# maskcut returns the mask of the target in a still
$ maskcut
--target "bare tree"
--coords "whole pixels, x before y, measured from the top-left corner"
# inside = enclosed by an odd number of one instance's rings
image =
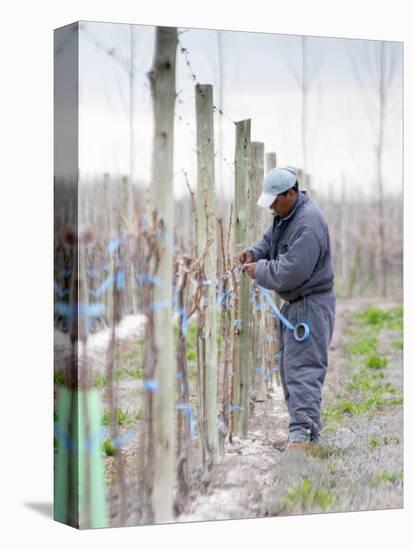
[[[309,116],[309,93],[313,84],[321,63],[320,50],[314,46],[312,37],[304,36],[300,36],[300,60],[296,65],[289,60],[290,71],[300,91],[301,101],[301,170],[307,180],[308,173],[308,165],[310,137]],[[309,182],[305,180],[304,184],[308,187]]]
[[[377,236],[377,257],[381,273],[380,294],[385,297],[388,292],[388,257],[386,241],[385,208],[385,200],[383,170],[383,163],[385,155],[386,127],[385,121],[391,97],[397,65],[397,51],[390,42],[367,42],[352,41],[347,45],[355,76],[360,88],[369,118],[371,122],[374,136],[374,169],[375,177],[377,224],[376,228]]]

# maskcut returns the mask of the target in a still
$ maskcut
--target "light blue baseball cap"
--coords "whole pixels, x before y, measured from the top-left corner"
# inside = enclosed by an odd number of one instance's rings
[[[293,167],[280,167],[271,169],[264,178],[263,187],[263,191],[257,203],[258,206],[265,208],[269,208],[277,197],[277,195],[286,191],[290,188],[294,186],[297,180],[297,174]]]

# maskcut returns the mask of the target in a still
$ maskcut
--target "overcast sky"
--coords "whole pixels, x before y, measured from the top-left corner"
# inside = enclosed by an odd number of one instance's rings
[[[221,106],[226,116],[235,121],[248,118],[252,119],[252,140],[265,142],[265,151],[277,151],[279,165],[286,164],[298,167],[302,166],[301,117],[302,38],[298,36],[227,31],[188,29],[179,36],[182,45],[187,49],[192,69],[200,83],[214,85],[214,105]],[[359,188],[366,192],[374,191],[375,179],[374,148],[377,144],[379,113],[379,42],[330,38],[310,38],[306,40],[309,79],[307,116],[308,160],[307,166],[315,190],[323,192],[331,186],[338,190],[344,181],[349,192],[354,192]],[[80,31],[79,66],[80,103],[79,122],[79,161],[81,178],[86,178],[104,173],[127,174],[129,170],[129,81],[128,72],[131,48],[130,25],[82,22]],[[136,78],[134,87],[135,109],[134,125],[135,143],[134,154],[135,178],[150,183],[153,126],[152,119],[152,103],[147,76],[153,62],[155,27],[133,25],[133,36]],[[386,90],[387,106],[385,115],[383,172],[386,190],[401,190],[402,183],[402,43],[386,43]],[[178,47],[177,58],[177,97],[176,112],[186,123],[175,120],[174,186],[178,196],[185,191],[182,169],[187,171],[194,186],[196,170],[194,103],[194,84],[183,56]],[[234,155],[235,126],[227,117],[222,119],[222,134],[219,133],[220,114],[215,116],[215,147],[218,152],[216,168],[217,187],[230,195],[233,184],[232,162]],[[389,81],[390,59],[392,59],[393,75]],[[220,74],[219,39],[221,43],[221,79]],[[355,75],[354,63],[359,70],[359,79]]]

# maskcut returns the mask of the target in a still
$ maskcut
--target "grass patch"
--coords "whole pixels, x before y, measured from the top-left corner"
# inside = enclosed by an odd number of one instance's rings
[[[393,444],[397,445],[400,444],[400,438],[397,436],[385,436],[383,440],[384,445],[388,445]]]
[[[121,379],[124,373],[124,369],[120,368],[117,369],[116,368],[113,374],[113,380],[118,381]]]
[[[367,445],[368,448],[371,449],[375,449],[378,445],[379,447],[380,442],[378,438],[376,437],[372,437],[369,441]]]
[[[127,410],[124,410],[119,407],[117,409],[117,421],[119,425],[124,427],[128,427],[131,425],[132,421],[129,417],[128,412]]]
[[[120,367],[114,371],[114,379],[118,380],[126,374],[133,372],[142,370],[145,339],[141,338],[133,342],[129,342],[126,348],[116,350],[114,356],[117,365]]]
[[[108,438],[103,441],[102,445],[103,451],[104,452],[106,456],[113,456],[117,453],[117,449],[114,444],[112,440]]]
[[[295,488],[292,488],[287,491],[287,495],[283,497],[282,502],[284,509],[291,510],[298,507],[304,511],[309,511],[313,509],[321,508],[323,511],[335,503],[335,496],[327,489],[319,487],[314,487],[306,477],[301,485]]]
[[[358,325],[358,329],[350,332],[352,340],[346,351],[352,356],[357,356],[358,370],[351,377],[345,386],[346,394],[337,398],[337,402],[324,408],[322,415],[325,420],[332,422],[339,422],[345,416],[351,417],[380,410],[387,406],[401,405],[403,401],[402,393],[394,388],[390,383],[383,383],[384,371],[390,362],[378,352],[380,330],[384,328],[402,328],[403,316],[403,307],[398,307],[386,310],[382,310],[375,307],[369,307],[357,313],[353,316]]]
[[[365,364],[369,369],[376,370],[384,369],[388,364],[388,360],[386,357],[382,357],[378,355],[371,355],[366,359]]]
[[[96,375],[93,386],[97,388],[102,388],[106,386],[108,382],[107,376],[103,375]]]
[[[344,399],[335,405],[330,405],[325,408],[322,413],[324,420],[339,421],[346,415],[351,417],[380,410],[381,410],[388,405],[401,405],[403,402],[403,398],[388,398],[384,397],[378,393],[374,393],[367,398],[359,402]]]
[[[396,350],[403,350],[404,346],[403,340],[401,339],[397,339],[399,340],[396,340],[391,343],[391,347]]]
[[[403,330],[403,306],[399,306],[389,309],[380,309],[374,306],[371,306],[353,315],[355,319],[377,331],[381,330],[383,328],[387,328],[397,330]]]
[[[396,445],[400,444],[400,438],[397,436],[385,436],[382,441],[380,440],[376,437],[372,437],[367,444],[368,448],[373,449],[379,446],[380,445],[389,445],[393,444]]]
[[[323,460],[327,460],[331,458],[331,457],[335,457],[343,454],[342,450],[332,446],[326,445],[318,444],[313,446],[306,452],[311,456]]]
[[[104,411],[101,416],[101,425],[103,426],[107,426],[110,424],[111,420],[111,415],[110,411]]]
[[[188,326],[187,332],[185,337],[186,353],[186,359],[188,363],[188,375],[190,378],[196,375],[196,371],[195,366],[197,358],[196,346],[197,330],[197,326],[196,322],[190,322]],[[179,330],[179,326],[175,324],[173,328],[174,330],[174,335],[175,349],[177,344]]]
[[[383,395],[384,394],[396,395],[400,393],[399,391],[392,387],[390,383],[382,383],[378,380],[382,380],[384,376],[376,377],[376,375],[372,375],[366,368],[362,368],[358,373],[354,374],[346,385],[346,389],[349,391],[356,391],[360,393],[370,393],[373,397],[373,394]]]
[[[353,343],[348,346],[347,350],[350,354],[355,355],[365,355],[373,353],[376,353],[379,342],[377,336],[371,335],[368,331],[367,333],[363,332],[364,333],[354,333],[354,339]]]
[[[385,470],[380,474],[376,476],[373,480],[373,484],[377,485],[389,482],[390,483],[396,483],[403,480],[403,469],[391,472],[387,470]]]
[[[142,410],[138,410],[132,417],[128,414],[128,410],[124,410],[118,406],[116,413],[116,420],[119,426],[127,427],[131,427],[133,425],[134,421],[138,421],[142,420],[143,414]],[[109,426],[112,420],[110,411],[104,411],[101,416],[101,426]]]
[[[390,399],[389,401],[389,404],[394,405],[403,405],[403,397],[401,397],[399,398]]]
[[[188,350],[186,353],[186,357],[187,361],[192,362],[196,360],[196,354],[195,350]]]
[[[143,373],[142,369],[139,368],[131,369],[124,368],[124,372],[128,375],[137,380],[142,380],[143,378]]]

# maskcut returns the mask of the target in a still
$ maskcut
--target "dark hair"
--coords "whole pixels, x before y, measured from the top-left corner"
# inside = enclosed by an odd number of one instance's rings
[[[295,185],[290,188],[285,191],[286,192],[279,193],[279,195],[285,196],[289,193],[288,192],[290,189],[296,192],[297,194],[299,186],[298,180],[296,180]]]

